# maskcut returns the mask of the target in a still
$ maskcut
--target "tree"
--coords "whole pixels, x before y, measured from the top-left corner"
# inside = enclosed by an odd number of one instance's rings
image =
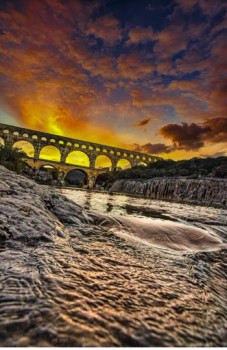
[[[183,176],[197,178],[200,176],[213,176],[225,178],[227,177],[227,157],[223,156],[222,157],[214,158],[209,157],[207,158],[194,158],[187,160],[174,161],[172,160],[161,160],[154,162],[149,163],[148,167],[140,166],[135,166],[129,169],[119,171],[116,175],[114,180],[119,179],[150,179],[154,177],[175,176]]]
[[[25,165],[24,157],[27,155],[19,149],[6,144],[7,145],[0,145],[0,165],[2,165],[8,169],[14,171],[18,173],[21,173]]]
[[[227,178],[227,162],[217,167],[214,172],[214,176],[222,178]]]

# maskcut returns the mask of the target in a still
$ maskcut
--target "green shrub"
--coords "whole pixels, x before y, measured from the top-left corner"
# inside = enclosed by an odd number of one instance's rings
[[[123,170],[117,172],[111,177],[111,181],[119,179],[149,179],[154,177],[177,176],[184,176],[192,178],[197,178],[201,176],[214,176],[218,177],[227,178],[227,157],[221,156],[223,157],[213,158],[210,157],[206,158],[193,158],[189,160],[182,160],[178,161],[168,160],[158,160],[157,162],[153,162],[149,163],[147,167],[145,166],[135,166],[129,169]]]
[[[0,145],[0,165],[2,165],[8,169],[14,171],[18,173],[21,173],[25,165],[24,157],[27,155],[19,149],[17,148],[15,148],[9,145]]]

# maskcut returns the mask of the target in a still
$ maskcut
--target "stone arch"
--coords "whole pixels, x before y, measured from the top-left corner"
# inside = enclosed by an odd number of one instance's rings
[[[49,173],[50,174],[52,174],[54,180],[57,180],[58,176],[58,169],[52,165],[46,164],[44,164],[38,169],[42,171],[43,170]]]
[[[46,137],[42,137],[41,140],[42,141],[47,141],[47,138]]]
[[[9,134],[9,130],[8,129],[4,129],[3,132],[5,134]]]
[[[56,140],[52,138],[51,140],[50,138],[50,143],[55,143],[56,141]]]
[[[18,141],[17,141],[13,143],[13,147],[16,148],[20,149],[28,155],[26,156],[33,157],[34,157],[34,147],[32,143],[28,141],[22,140]]]
[[[66,176],[65,177],[65,182],[69,185],[70,185],[78,187],[83,187],[83,186],[88,184],[88,174],[84,171],[81,169],[76,169],[76,168],[67,172]]]
[[[126,168],[131,168],[132,166],[131,162],[127,159],[122,158],[118,160],[117,164],[117,168],[128,169]]]
[[[32,139],[36,139],[37,141],[38,137],[37,135],[36,135],[32,135]]]
[[[147,166],[148,164],[142,161],[140,161],[137,165]]]
[[[19,132],[18,131],[14,131],[13,134],[15,136],[19,136]]]
[[[60,150],[55,146],[50,145],[42,147],[39,156],[39,158],[42,159],[50,160],[60,162],[61,156]]]
[[[58,143],[62,145],[64,145],[64,141],[63,140],[59,140]]]
[[[50,169],[51,170],[58,171],[58,169],[54,166],[51,164],[44,164],[39,167],[40,170],[44,168],[45,169]]]
[[[112,166],[112,161],[110,157],[106,155],[101,155],[97,156],[97,157],[95,161],[95,168],[106,168],[110,169]]]
[[[1,136],[0,138],[0,145],[3,145],[4,147],[5,143],[5,142],[3,138]]]
[[[108,179],[109,176],[108,173],[104,172],[106,173],[100,173],[96,178],[95,183],[95,187],[103,186],[104,188],[105,183]]]
[[[73,151],[69,153],[66,159],[66,163],[72,164],[79,165],[87,167],[91,166],[90,165],[89,156],[88,158],[87,154],[81,151]]]

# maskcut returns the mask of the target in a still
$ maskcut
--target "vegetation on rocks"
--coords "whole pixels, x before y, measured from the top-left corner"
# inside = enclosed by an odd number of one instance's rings
[[[150,163],[147,167],[143,166],[139,166],[129,169],[123,170],[118,173],[118,179],[137,178],[141,178],[148,179],[153,177],[176,176],[186,176],[192,178],[196,178],[200,176],[216,177],[227,178],[227,157],[219,157],[217,158],[195,158],[188,160],[172,161],[174,160],[158,160],[160,161]]]
[[[10,145],[0,145],[0,165],[2,165],[8,169],[14,171],[18,173],[20,173],[23,171],[25,164],[24,157],[27,155],[19,149],[17,148],[15,148]]]
[[[227,178],[227,157],[223,156],[222,157],[214,158],[209,157],[207,158],[195,158],[188,160],[182,160],[178,161],[170,160],[160,160],[156,162],[152,162],[147,166],[141,166],[143,165],[132,167],[133,168],[118,171],[114,171],[103,175],[103,182],[105,182],[105,188],[108,189],[114,181],[121,179],[141,179],[145,180],[150,179],[156,177],[184,177],[193,179],[207,177]]]

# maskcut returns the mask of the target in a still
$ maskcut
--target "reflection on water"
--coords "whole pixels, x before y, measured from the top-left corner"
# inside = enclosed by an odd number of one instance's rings
[[[225,239],[223,235],[219,236],[219,230],[210,224],[207,224],[206,220],[217,219],[218,214],[219,225],[224,218],[224,211],[212,208],[204,208],[187,205],[184,205],[182,211],[182,205],[178,204],[151,200],[147,199],[129,197],[125,195],[112,195],[105,193],[76,190],[75,191],[64,189],[63,192],[67,197],[73,200],[89,211],[91,211],[90,215],[93,215],[97,226],[101,226],[116,234],[124,235],[139,240],[144,243],[148,243],[153,246],[182,251],[189,250],[201,251],[226,248]],[[107,217],[106,213],[111,214]],[[187,219],[184,214],[188,215]]]
[[[94,192],[78,190],[65,189],[61,192],[87,210],[93,210],[98,211],[103,213],[105,212],[110,213],[113,215],[125,215],[141,217],[147,217],[169,219],[171,218],[163,213],[166,211],[156,207],[154,211],[154,209],[145,207],[144,202],[149,202],[149,200],[145,200],[132,198],[125,195],[112,195],[105,193]]]
[[[221,230],[225,237],[225,230],[224,228],[227,224],[226,209],[221,209],[176,203],[140,198],[135,198],[124,195],[111,195],[107,193],[96,192],[74,189],[63,189],[61,192],[87,210],[94,210],[103,213],[109,213],[114,216],[116,215],[141,218],[142,219],[149,219],[156,220],[154,219],[168,220],[186,223],[192,223],[199,227],[209,229],[213,228],[217,231]]]

